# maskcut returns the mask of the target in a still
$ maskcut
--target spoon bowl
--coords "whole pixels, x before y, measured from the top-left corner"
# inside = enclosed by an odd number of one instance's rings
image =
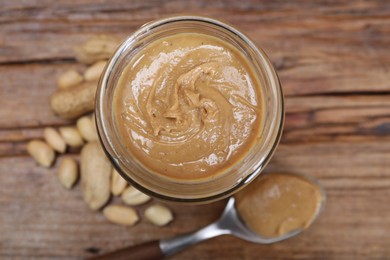
[[[189,246],[193,245],[205,240],[222,235],[232,235],[246,241],[261,244],[269,244],[278,242],[295,236],[302,232],[305,229],[297,229],[278,237],[271,237],[273,238],[264,237],[250,230],[243,222],[239,216],[235,206],[235,198],[231,196],[221,216],[218,220],[199,230],[192,233],[181,235],[171,238],[160,240],[159,244],[164,256],[172,255],[183,250]],[[318,212],[315,217],[320,213]]]

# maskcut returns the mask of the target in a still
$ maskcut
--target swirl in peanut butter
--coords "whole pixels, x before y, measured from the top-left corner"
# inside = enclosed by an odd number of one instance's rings
[[[248,63],[236,48],[211,36],[193,33],[183,33],[158,40],[141,50],[129,63],[121,76],[114,96],[115,116],[120,135],[128,150],[146,167],[162,175],[179,179],[193,180],[213,176],[233,165],[245,155],[259,136],[262,116],[260,87]]]

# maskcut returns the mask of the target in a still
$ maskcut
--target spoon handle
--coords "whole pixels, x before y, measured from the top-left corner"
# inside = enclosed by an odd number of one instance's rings
[[[219,223],[215,222],[199,230],[189,233],[181,235],[176,236],[171,238],[160,240],[160,247],[164,255],[164,256],[168,256],[172,255],[189,247],[205,240],[215,237],[226,234],[230,234],[231,233],[227,230],[219,228]]]
[[[189,233],[158,241],[153,241],[142,244],[129,247],[125,248],[103,255],[91,258],[89,260],[120,260],[135,259],[139,260],[160,259],[174,254],[202,241],[218,236],[226,234],[231,234],[229,230],[221,228],[219,225],[220,223],[217,221],[199,230]]]
[[[131,259],[144,260],[161,259],[165,257],[160,247],[160,243],[156,240],[138,245],[132,246],[125,248],[99,256],[91,258],[89,259],[98,260],[126,260]]]

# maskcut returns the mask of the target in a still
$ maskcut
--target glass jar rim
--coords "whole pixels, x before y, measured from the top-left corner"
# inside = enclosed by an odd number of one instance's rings
[[[147,194],[160,199],[168,201],[201,203],[215,201],[226,197],[237,191],[251,182],[262,170],[267,165],[275,150],[280,139],[282,132],[284,120],[284,112],[283,95],[280,83],[277,75],[265,53],[259,48],[246,36],[241,32],[229,25],[218,20],[210,18],[198,16],[175,16],[153,21],[143,25],[123,42],[107,64],[106,68],[101,77],[98,88],[96,98],[96,123],[99,135],[99,138],[105,152],[119,173],[130,183],[138,189]],[[168,195],[152,190],[136,181],[124,172],[125,164],[121,159],[116,150],[110,136],[107,123],[105,119],[106,115],[103,104],[106,94],[105,92],[109,84],[109,79],[115,67],[115,65],[125,51],[141,36],[149,33],[154,30],[162,27],[168,24],[179,23],[181,22],[198,22],[212,25],[227,31],[236,36],[253,51],[258,59],[260,64],[265,70],[274,91],[277,109],[276,118],[274,118],[272,128],[264,143],[266,149],[266,153],[258,167],[233,186],[222,192],[208,196],[192,198],[180,198]]]

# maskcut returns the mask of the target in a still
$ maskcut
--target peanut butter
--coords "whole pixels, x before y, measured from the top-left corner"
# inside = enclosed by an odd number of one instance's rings
[[[198,33],[181,33],[159,39],[143,48],[131,59],[120,77],[114,96],[114,114],[118,131],[125,146],[138,161],[154,172],[163,176],[180,180],[197,180],[214,176],[223,172],[238,161],[249,151],[260,135],[262,123],[263,104],[260,84],[249,63],[236,47],[212,36]]]
[[[280,173],[261,176],[248,186],[236,195],[236,206],[240,217],[251,230],[265,237],[277,237],[297,229],[305,229],[312,223],[322,204],[323,196],[321,191],[318,186],[302,177],[290,174],[278,174]]]

